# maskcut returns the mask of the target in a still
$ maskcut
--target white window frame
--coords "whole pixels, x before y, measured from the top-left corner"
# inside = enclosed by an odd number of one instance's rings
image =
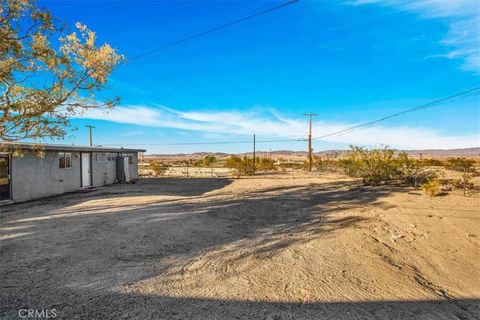
[[[71,169],[72,167],[72,153],[68,152],[58,152],[58,168],[61,169]],[[60,161],[63,157],[63,167]],[[67,164],[67,157],[69,161],[68,162],[68,167]]]

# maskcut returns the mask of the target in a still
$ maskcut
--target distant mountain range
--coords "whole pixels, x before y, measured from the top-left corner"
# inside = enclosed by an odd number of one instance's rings
[[[400,152],[406,152],[410,155],[414,156],[435,157],[480,157],[480,147],[471,147],[473,148],[453,149],[436,149],[414,150],[397,150]],[[232,154],[227,153],[215,152],[212,153],[208,152],[198,152],[194,153],[158,154],[145,155],[145,157],[158,158],[191,158],[195,159],[202,158],[207,155],[212,155],[218,158],[222,158],[227,157]],[[304,157],[308,155],[306,151],[279,150],[273,151],[262,151],[264,150],[255,152],[257,156],[266,156],[271,155],[276,158],[284,156],[287,157]],[[340,155],[345,154],[349,150],[326,150],[324,151],[314,152],[315,155],[322,156],[331,155],[335,154]],[[241,156],[246,155],[251,156],[252,152],[244,153],[236,154]]]

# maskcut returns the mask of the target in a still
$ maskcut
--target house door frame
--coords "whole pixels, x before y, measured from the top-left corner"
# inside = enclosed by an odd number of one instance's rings
[[[8,153],[0,153],[0,158],[6,158],[7,160],[7,177],[5,178],[1,178],[0,176],[0,183],[3,182],[2,179],[6,179],[7,181],[6,185],[8,185],[8,197],[4,198],[0,198],[0,202],[4,201],[8,201],[12,199],[12,158],[10,154]]]
[[[80,169],[81,187],[84,188],[91,187],[92,185],[92,153],[90,152],[81,152],[80,155]]]

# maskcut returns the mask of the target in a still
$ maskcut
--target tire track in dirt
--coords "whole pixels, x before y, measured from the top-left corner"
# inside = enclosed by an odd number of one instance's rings
[[[383,250],[374,250],[374,254],[376,254],[385,262],[389,265],[401,271],[405,274],[414,279],[417,284],[425,290],[435,295],[440,298],[448,301],[452,303],[469,315],[471,318],[478,319],[480,318],[457,301],[460,300],[451,294],[444,288],[434,283],[425,276],[415,265],[406,262],[399,258],[400,254],[396,253],[396,249],[390,245],[369,234],[364,234],[365,236],[370,238],[373,242],[383,246],[388,252],[385,254]],[[390,231],[392,230],[392,226],[382,220],[383,229]],[[412,247],[408,250],[404,251],[412,251],[416,249],[407,242],[404,242],[403,245]],[[458,314],[457,314],[461,319],[467,319]]]

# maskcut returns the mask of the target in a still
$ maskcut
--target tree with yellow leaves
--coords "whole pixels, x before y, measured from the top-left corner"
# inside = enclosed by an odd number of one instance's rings
[[[0,0],[0,141],[19,141],[23,139],[61,138],[65,136],[70,117],[92,108],[110,108],[118,104],[119,98],[114,98],[103,101],[96,100],[96,94],[105,87],[108,77],[114,69],[124,58],[108,44],[96,45],[96,34],[81,23],[76,23],[76,31],[64,35],[64,30],[47,10],[37,7],[33,0]],[[58,43],[55,47],[51,41]]]

